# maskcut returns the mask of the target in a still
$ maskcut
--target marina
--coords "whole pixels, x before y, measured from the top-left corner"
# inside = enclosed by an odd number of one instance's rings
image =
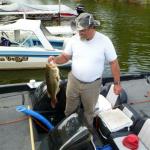
[[[150,46],[149,43],[150,39],[149,34],[150,30],[149,29],[149,15],[150,9],[149,5],[136,5],[129,3],[121,2],[105,1],[99,0],[96,2],[88,2],[83,0],[79,2],[67,1],[63,0],[62,3],[74,9],[78,4],[83,4],[86,10],[93,13],[97,20],[100,20],[101,26],[97,30],[105,34],[110,37],[114,44],[117,52],[121,71],[121,74],[133,74],[143,72],[149,72],[150,64],[149,65],[150,58],[150,54],[149,50]],[[18,81],[21,82],[26,82],[33,78],[41,81],[44,77],[44,73],[43,75],[44,70],[30,70],[30,71],[12,71],[11,73],[8,71],[0,71],[0,83],[13,83]],[[6,23],[12,21],[14,22],[15,20],[9,16],[5,17],[1,17],[1,24]],[[59,23],[56,21],[48,21],[43,22],[47,27],[53,24],[56,25]],[[106,63],[106,68],[103,76],[110,76],[110,69]],[[51,2],[45,1],[40,2],[43,4],[49,4],[53,3],[54,4],[58,3],[58,1],[52,0]],[[69,25],[68,20],[67,22],[62,20],[60,25]],[[67,71],[63,69],[62,71],[63,75],[67,77]],[[12,74],[11,78],[9,78],[9,74]],[[30,4],[33,4],[32,0]],[[21,72],[24,74],[20,75]]]
[[[6,31],[1,33],[2,37],[5,37],[4,41],[1,40],[1,44],[0,63],[0,133],[0,150],[8,150],[12,149],[17,150],[77,150],[128,150],[132,149],[143,150],[150,150],[150,142],[149,138],[150,130],[150,71],[150,50],[150,34],[150,27],[149,17],[150,9],[148,0],[142,1],[129,1],[125,0],[113,1],[95,0],[91,1],[83,0],[78,1],[68,0],[61,2],[69,7],[74,8],[79,4],[83,4],[87,12],[93,13],[97,20],[101,21],[101,26],[96,29],[110,37],[114,44],[118,57],[121,73],[121,83],[123,90],[119,95],[115,95],[113,91],[113,80],[110,69],[106,62],[102,82],[101,91],[95,109],[95,115],[92,130],[88,125],[84,119],[82,106],[74,113],[66,117],[64,113],[66,101],[66,92],[67,76],[70,68],[63,68],[59,65],[60,73],[60,90],[57,95],[58,102],[55,108],[50,107],[51,98],[48,94],[47,85],[45,81],[45,67],[47,62],[47,58],[50,54],[55,56],[61,53],[67,41],[74,34],[70,29],[70,20],[64,20],[61,17],[61,26],[55,26],[59,20],[50,20],[44,21],[32,20],[33,27],[28,26],[29,23],[21,23],[25,26],[16,29],[14,39]],[[12,30],[12,25],[7,23],[12,21],[15,26],[16,20],[11,20],[10,16],[4,16],[2,12],[0,24],[1,31],[6,27]],[[42,28],[37,28],[33,22],[38,21],[38,27],[44,22],[44,31],[50,32],[53,38],[45,36],[45,32],[41,32]],[[31,56],[36,64],[36,66],[28,67],[17,65],[16,64],[28,64]],[[40,6],[44,4],[57,4],[56,0],[50,1],[41,1]],[[36,37],[30,34],[32,30],[36,33]],[[19,38],[25,37],[23,41],[19,43]],[[25,34],[25,29],[29,29],[29,32]],[[23,29],[23,32],[19,32],[18,29]],[[39,61],[41,56],[44,61]],[[25,16],[21,20],[25,21]],[[13,62],[13,66],[9,65]],[[19,35],[23,33],[24,36]],[[15,69],[17,67],[22,69]],[[66,39],[64,42],[64,36]],[[134,140],[134,142],[130,138]]]

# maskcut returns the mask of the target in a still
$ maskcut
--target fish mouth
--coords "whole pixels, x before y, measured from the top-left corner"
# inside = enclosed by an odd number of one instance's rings
[[[58,65],[54,64],[53,64],[49,63],[51,64],[46,64],[48,68],[49,67],[54,68]]]

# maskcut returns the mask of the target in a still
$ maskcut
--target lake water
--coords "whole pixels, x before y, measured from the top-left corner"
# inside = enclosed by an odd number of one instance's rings
[[[116,2],[116,0],[80,0],[82,1],[76,0],[62,0],[62,3],[74,8],[79,4],[84,4],[86,11],[90,12],[94,14],[97,20],[100,20],[101,26],[97,30],[109,36],[112,40],[114,44],[116,49],[121,70],[121,74],[133,74],[143,72],[150,72],[150,5],[144,5],[132,4],[120,2]],[[34,79],[39,80],[44,80],[44,70],[29,70],[31,71],[24,70],[21,71],[0,71],[0,83],[24,82],[34,78]],[[34,3],[37,2],[44,4],[51,4],[51,3],[55,4],[59,1],[55,0],[50,1],[46,0],[45,1],[41,0],[42,1],[34,1]],[[104,74],[108,76],[112,74],[107,64]],[[61,74],[66,78],[68,70],[61,70]]]

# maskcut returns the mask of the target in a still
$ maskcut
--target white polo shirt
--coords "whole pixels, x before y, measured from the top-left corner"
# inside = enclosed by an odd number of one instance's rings
[[[79,80],[85,82],[91,82],[101,77],[103,72],[104,68],[105,59],[110,62],[116,59],[117,57],[115,49],[110,39],[106,36],[98,32],[96,32],[92,40],[87,41],[87,40],[84,41],[80,40],[79,34],[77,34],[71,38],[69,42],[68,42],[64,51],[66,53],[72,56],[72,72],[75,77]]]

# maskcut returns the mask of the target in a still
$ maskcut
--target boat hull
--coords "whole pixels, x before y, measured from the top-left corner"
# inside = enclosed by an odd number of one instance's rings
[[[47,57],[38,56],[40,57],[33,57],[29,56],[31,57],[25,56],[6,56],[8,57],[2,56],[4,57],[0,57],[0,70],[14,70],[18,69],[16,70],[27,69],[40,69],[45,68],[48,59],[48,55]],[[71,65],[71,61],[68,61],[70,62],[60,65],[57,66],[64,67],[70,67]]]
[[[22,4],[16,3],[11,3],[13,4],[5,5],[0,6],[0,11],[1,15],[24,15],[25,18],[31,18],[38,19],[42,20],[43,19],[45,20],[55,18],[61,17],[62,18],[72,18],[78,16],[77,11],[65,5],[36,5],[21,3]]]

